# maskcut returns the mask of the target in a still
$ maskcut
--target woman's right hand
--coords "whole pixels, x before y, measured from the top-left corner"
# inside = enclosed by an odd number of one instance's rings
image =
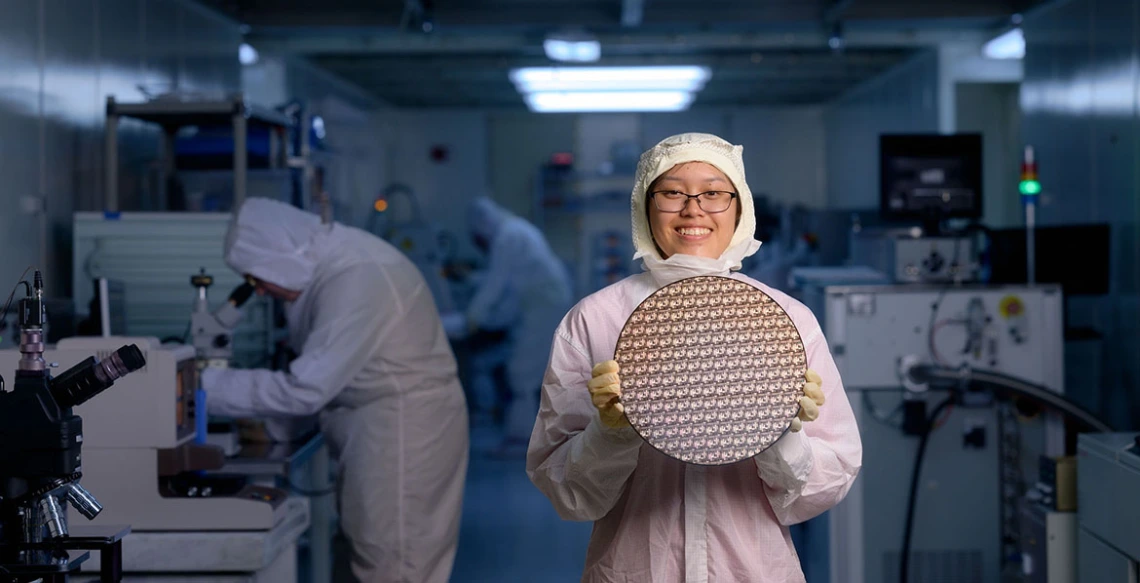
[[[592,372],[592,378],[588,384],[593,404],[598,410],[601,422],[608,428],[621,428],[631,426],[624,413],[624,408],[620,400],[621,394],[620,379],[618,375],[619,367],[616,361],[610,360],[595,365]]]

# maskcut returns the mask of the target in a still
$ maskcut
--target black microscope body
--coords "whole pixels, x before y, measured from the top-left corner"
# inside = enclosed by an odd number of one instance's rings
[[[101,582],[121,581],[121,539],[130,531],[129,527],[85,527],[83,534],[69,532],[66,508],[68,503],[88,519],[94,519],[102,509],[97,500],[81,486],[83,431],[82,420],[72,409],[102,392],[119,378],[146,365],[144,356],[136,345],[126,345],[99,361],[92,356],[54,378],[43,358],[46,316],[42,296],[42,278],[37,270],[33,289],[24,282],[28,295],[18,303],[21,358],[10,389],[5,391],[0,377],[0,583],[21,583],[38,580],[48,583],[64,582],[90,555],[84,550],[98,550],[101,554]]]

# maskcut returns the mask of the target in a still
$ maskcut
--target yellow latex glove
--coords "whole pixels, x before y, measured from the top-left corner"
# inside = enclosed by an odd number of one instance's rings
[[[805,375],[804,396],[800,398],[801,408],[796,418],[792,420],[790,427],[791,432],[801,431],[803,422],[813,421],[819,417],[819,407],[824,404],[825,398],[821,388],[822,379],[815,371],[808,369]]]
[[[588,386],[594,406],[598,409],[601,422],[608,428],[621,428],[631,426],[624,413],[624,408],[620,400],[621,395],[620,378],[618,374],[619,366],[616,361],[611,360],[596,364],[592,371],[592,379],[588,382]]]

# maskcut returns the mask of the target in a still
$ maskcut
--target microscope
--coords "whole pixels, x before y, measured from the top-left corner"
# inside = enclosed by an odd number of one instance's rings
[[[84,527],[108,532],[120,525],[131,525],[117,540],[117,554],[100,553],[79,565],[73,558],[70,566],[84,572],[184,573],[256,571],[272,561],[290,562],[290,552],[310,523],[309,501],[277,487],[262,485],[230,468],[224,449],[206,441],[206,412],[200,389],[201,360],[193,345],[163,342],[153,337],[72,337],[44,346],[40,332],[30,330],[21,350],[0,350],[0,369],[31,368],[31,373],[18,372],[16,392],[0,394],[0,542],[0,583],[11,583],[8,573],[43,570],[42,563],[67,559],[57,551],[25,568],[31,560],[13,550],[35,529],[65,532],[67,520],[53,521],[61,500],[71,501],[92,518]],[[43,360],[76,367],[52,381],[37,380],[43,387],[22,394],[36,368],[46,370]],[[83,484],[100,495],[106,508],[97,514],[93,497],[67,487],[79,477],[78,444],[82,443]],[[139,368],[98,399],[87,400],[124,372]],[[241,553],[227,554],[219,550],[230,544],[247,545]],[[72,405],[83,419],[81,436],[70,412]],[[38,427],[53,422],[61,426],[54,434]],[[14,580],[21,583],[41,578],[55,582],[42,576]],[[101,362],[87,357],[91,353],[103,357]],[[27,314],[40,313],[21,304]],[[129,343],[131,350],[117,348]]]
[[[202,270],[191,277],[191,284],[198,290],[191,318],[191,338],[201,366],[227,367],[233,355],[233,331],[242,318],[241,308],[252,295],[255,289],[254,285],[248,281],[240,285],[232,291],[227,301],[215,311],[211,312],[206,291],[214,282],[213,278]]]
[[[243,316],[242,308],[256,290],[250,279],[235,288],[225,302],[215,310],[211,311],[208,296],[208,288],[214,284],[214,278],[202,268],[199,273],[191,276],[190,283],[197,291],[191,316],[190,328],[191,344],[195,351],[199,370],[210,367],[228,368],[234,355],[234,331]],[[235,423],[214,423],[202,427],[199,432],[206,435],[206,442],[218,446],[228,455],[235,453],[238,447],[240,430]]]
[[[88,536],[73,536],[69,531],[65,504],[69,504],[90,521],[104,510],[98,500],[79,483],[84,470],[81,448],[84,442],[83,420],[72,411],[113,385],[116,380],[147,365],[145,357],[136,345],[130,344],[105,353],[101,360],[90,355],[54,378],[44,358],[44,327],[46,323],[42,274],[36,270],[32,287],[23,281],[26,297],[18,302],[19,358],[11,391],[4,391],[0,378],[0,581],[20,583],[34,581],[64,582],[88,557],[87,549],[100,550],[102,568],[101,579],[105,582],[120,580],[121,539],[131,530],[127,526],[113,527]]]

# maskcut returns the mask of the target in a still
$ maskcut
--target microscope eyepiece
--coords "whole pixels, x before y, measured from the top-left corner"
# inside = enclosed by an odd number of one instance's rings
[[[247,281],[234,289],[227,300],[236,307],[240,307],[247,301],[248,301],[255,291],[255,287]]]
[[[111,386],[119,378],[145,365],[145,359],[140,349],[134,344],[124,346],[101,361],[90,357],[53,379],[51,383],[51,393],[61,407],[73,407],[83,403]]]
[[[146,362],[142,352],[136,345],[132,344],[121,347],[103,362],[109,361],[115,365],[116,369],[114,377],[107,380],[112,381],[131,372],[135,371],[145,366]]]

